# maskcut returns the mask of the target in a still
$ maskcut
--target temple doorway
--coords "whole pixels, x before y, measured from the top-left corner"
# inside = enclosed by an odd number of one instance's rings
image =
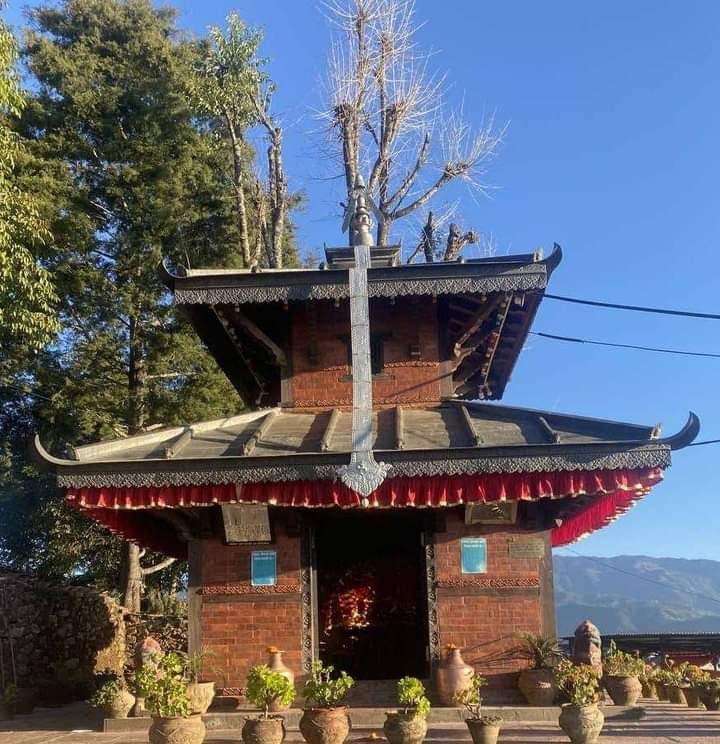
[[[345,671],[358,680],[396,679],[408,675],[424,678],[428,672],[428,634],[425,561],[422,539],[424,515],[410,510],[376,511],[363,514],[355,510],[351,513],[333,509],[318,514],[315,526],[315,558],[317,589],[317,627],[319,655],[323,662]]]

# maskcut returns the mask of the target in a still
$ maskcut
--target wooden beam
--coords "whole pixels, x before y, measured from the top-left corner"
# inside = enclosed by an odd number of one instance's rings
[[[243,455],[250,455],[253,451],[258,443],[267,432],[271,426],[278,414],[278,410],[272,410],[263,418],[259,420],[256,426],[243,446]]]
[[[561,439],[561,436],[559,432],[552,428],[544,416],[538,416],[538,422],[543,432],[550,442],[556,443],[560,443]]]
[[[340,417],[340,411],[337,409],[333,409],[331,413],[324,431],[320,444],[321,451],[325,452],[331,449],[332,439]]]
[[[179,437],[174,440],[170,445],[164,448],[163,455],[166,459],[171,459],[178,455],[183,448],[191,441],[193,434],[192,427],[186,427],[186,428]]]
[[[477,447],[482,446],[483,442],[482,438],[475,428],[474,423],[466,405],[459,405],[461,419],[464,425],[466,432],[470,438],[473,446]]]
[[[405,445],[404,434],[404,413],[401,406],[395,406],[395,429],[396,449],[404,449]]]
[[[240,310],[236,304],[235,309],[235,319],[239,325],[247,331],[251,335],[269,352],[277,366],[287,366],[287,359],[285,353],[271,338]]]
[[[457,358],[460,354],[464,343],[479,330],[480,327],[497,308],[501,301],[502,297],[496,297],[485,305],[481,312],[477,315],[456,341],[454,345],[454,354]]]

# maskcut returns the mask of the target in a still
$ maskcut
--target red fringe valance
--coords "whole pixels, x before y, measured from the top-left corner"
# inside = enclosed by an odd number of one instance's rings
[[[553,545],[558,546],[572,542],[605,525],[629,508],[662,478],[662,469],[642,469],[536,473],[463,475],[388,479],[369,497],[369,506],[378,508],[401,507],[442,507],[470,503],[568,498],[584,495],[599,495],[598,500],[553,531]],[[291,481],[289,482],[197,486],[80,488],[67,490],[66,497],[71,503],[116,533],[152,548],[175,555],[183,549],[169,526],[167,532],[145,526],[140,510],[212,505],[219,503],[256,503],[292,507],[361,507],[361,498],[339,481]]]

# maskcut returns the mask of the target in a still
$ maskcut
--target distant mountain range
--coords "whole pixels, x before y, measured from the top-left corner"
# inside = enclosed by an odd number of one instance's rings
[[[556,556],[554,562],[557,632],[559,636],[571,635],[580,622],[589,618],[597,625],[601,633],[690,632],[720,632],[720,562],[709,560],[691,560],[672,558],[653,558],[642,556],[620,556],[608,558]]]

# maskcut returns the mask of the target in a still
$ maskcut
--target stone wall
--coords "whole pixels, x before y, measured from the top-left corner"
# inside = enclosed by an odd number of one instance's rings
[[[76,691],[77,696],[91,684],[94,672],[108,668],[115,671],[122,670],[124,659],[122,611],[111,599],[84,587],[57,586],[50,583],[12,573],[1,573],[0,578],[0,637],[2,641],[2,661],[0,671],[4,671],[6,685],[13,681],[13,675],[20,687],[37,687],[63,685]]]
[[[138,643],[142,641],[149,635],[158,641],[163,651],[173,651],[188,652],[188,617],[128,613],[125,611],[124,620],[125,629],[124,656],[126,665],[131,668],[134,664],[134,653]]]

